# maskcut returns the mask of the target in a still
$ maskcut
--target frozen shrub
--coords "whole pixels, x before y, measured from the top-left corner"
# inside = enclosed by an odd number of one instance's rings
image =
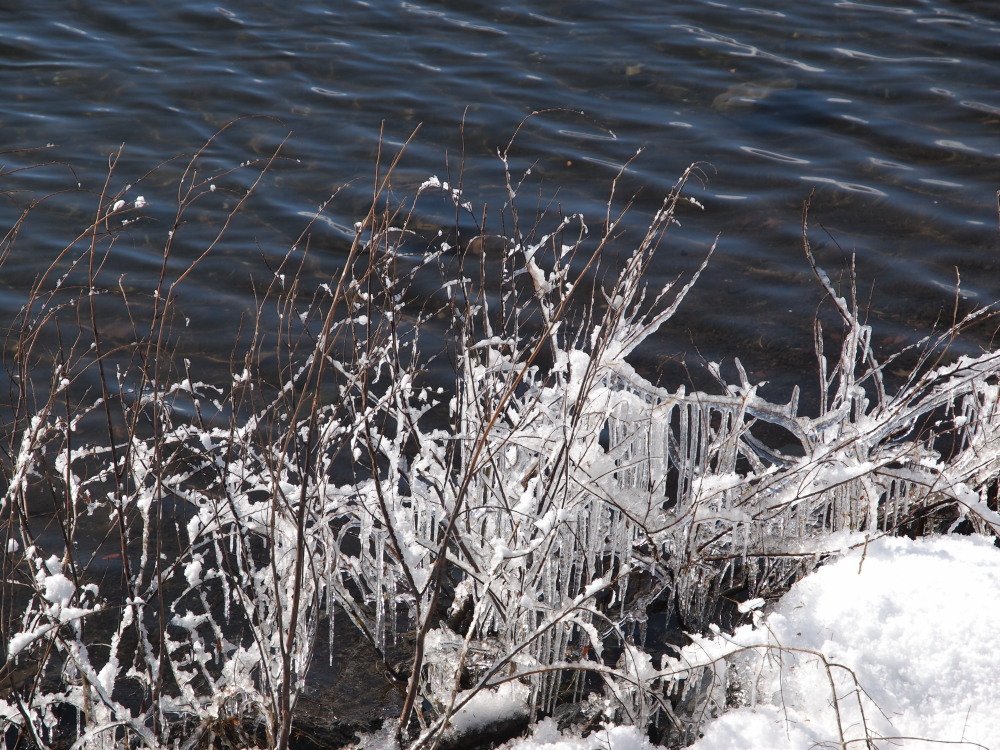
[[[743,588],[748,598],[775,594],[826,554],[889,533],[931,508],[953,507],[955,518],[996,534],[1000,521],[983,499],[1000,466],[997,410],[999,353],[937,364],[930,358],[962,325],[925,345],[928,353],[900,389],[889,392],[861,315],[806,254],[843,327],[842,349],[832,360],[818,347],[821,407],[816,417],[764,400],[739,366],[739,382],[727,383],[716,364],[717,393],[665,389],[645,380],[627,363],[630,354],[670,319],[709,260],[660,290],[647,287],[643,276],[684,198],[684,174],[618,272],[602,280],[595,273],[614,232],[610,203],[604,236],[591,238],[581,216],[541,216],[523,232],[516,212],[517,184],[507,169],[509,231],[498,257],[482,258],[499,286],[482,286],[447,242],[417,254],[401,248],[421,195],[441,192],[485,234],[465,193],[434,177],[419,187],[412,204],[374,208],[359,222],[340,276],[307,290],[294,248],[275,273],[226,383],[197,381],[197,363],[171,358],[175,290],[197,267],[161,277],[133,357],[104,349],[93,296],[122,294],[92,269],[76,289],[35,287],[6,363],[20,394],[5,417],[3,668],[0,722],[42,747],[66,733],[81,746],[199,747],[215,743],[285,747],[314,649],[339,610],[372,645],[405,695],[397,735],[414,747],[432,744],[452,724],[465,728],[498,704],[538,716],[575,701],[594,719],[660,727],[666,740],[684,742],[723,699],[724,664],[679,662],[645,650],[647,611],[666,603],[692,633],[710,625],[724,589]],[[81,338],[57,351],[47,383],[38,383],[34,343],[65,319]],[[178,218],[212,186],[196,177],[195,160],[183,180]],[[408,666],[390,665],[388,653],[404,629],[415,633]],[[796,452],[767,445],[751,429],[769,424],[798,444]],[[446,320],[448,352],[424,351],[421,335]],[[449,357],[454,387],[430,386],[423,374]],[[94,233],[73,267],[84,268],[112,237]],[[115,576],[91,575],[91,560],[109,553],[122,563]],[[53,506],[53,535],[32,520],[42,493]],[[438,291],[415,306],[415,285],[438,273]],[[99,395],[73,388],[101,369]],[[95,228],[122,199],[108,195]],[[936,440],[949,431],[954,449],[944,457]],[[387,175],[375,203],[388,206]],[[71,706],[72,731],[56,714]],[[79,437],[78,424],[105,426]]]

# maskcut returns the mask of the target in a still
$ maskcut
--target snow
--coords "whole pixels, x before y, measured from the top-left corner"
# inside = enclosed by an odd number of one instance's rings
[[[494,689],[483,690],[473,694],[468,702],[456,713],[451,722],[456,733],[462,735],[477,728],[489,725],[503,719],[525,712],[525,704],[529,692],[527,686],[514,682],[507,682]],[[460,700],[466,698],[468,694],[464,693],[459,696]]]
[[[528,738],[514,740],[502,746],[502,750],[592,750],[597,747],[606,750],[653,750],[654,746],[638,728],[630,726],[613,726],[595,731],[585,738],[573,733],[559,731],[554,719],[546,719],[537,724]]]
[[[45,599],[54,604],[68,606],[76,590],[75,585],[62,572],[62,565],[60,559],[52,555],[45,563],[45,570],[39,572],[38,580],[43,589],[43,595]]]
[[[903,538],[883,538],[826,566],[796,584],[755,629],[749,626],[717,639],[740,645],[762,644],[770,648],[744,651],[734,657],[748,699],[756,691],[756,705],[729,711],[705,727],[703,738],[691,747],[695,750],[795,749],[842,745],[829,680],[835,681],[844,740],[862,748],[866,729],[874,737],[923,738],[892,740],[893,748],[924,748],[935,742],[959,743],[952,747],[1000,747],[1000,696],[994,687],[1000,670],[1000,649],[995,646],[996,625],[1000,620],[1000,552],[988,538],[939,535],[914,541]],[[829,669],[815,653],[824,655]]]
[[[193,588],[199,584],[202,578],[203,564],[203,559],[201,555],[193,555],[191,561],[187,563],[184,570],[184,574],[189,586]]]
[[[499,750],[656,750],[657,746],[650,742],[643,731],[633,726],[623,726],[615,725],[593,731],[585,737],[579,732],[558,730],[556,719],[546,718],[535,724],[527,737],[511,740],[498,747]],[[399,750],[399,746],[389,729],[362,736],[360,744],[353,746],[359,750]]]
[[[28,645],[49,630],[49,628],[43,628],[38,632],[20,632],[11,637],[7,650],[8,659],[12,659]]]

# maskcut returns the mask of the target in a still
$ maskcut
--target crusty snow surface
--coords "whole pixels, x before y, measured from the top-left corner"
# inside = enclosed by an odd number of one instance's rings
[[[919,539],[885,538],[825,566],[795,585],[755,628],[742,628],[729,639],[740,643],[790,647],[822,653],[830,668],[813,654],[772,649],[744,653],[736,657],[747,696],[756,684],[756,706],[732,710],[709,724],[694,750],[805,749],[816,747],[841,747],[842,735],[848,747],[863,748],[866,728],[878,748],[944,748],[983,747],[1000,750],[1000,552],[988,538],[952,536]],[[839,726],[830,679],[831,675],[839,698]],[[704,648],[718,647],[721,636]]]

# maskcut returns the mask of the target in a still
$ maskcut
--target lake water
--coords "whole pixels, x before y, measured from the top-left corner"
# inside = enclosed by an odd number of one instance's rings
[[[433,174],[456,182],[461,168],[469,200],[495,208],[504,201],[503,171],[496,155],[518,131],[510,165],[532,173],[521,194],[523,213],[548,204],[584,214],[599,231],[613,179],[629,163],[617,186],[619,201],[636,196],[613,253],[623,256],[684,168],[698,162],[704,179],[688,186],[705,210],[686,209],[650,273],[656,283],[694,269],[717,234],[720,244],[709,268],[672,323],[637,359],[645,371],[687,377],[671,363],[742,358],[752,377],[771,379],[774,399],[785,396],[790,383],[814,381],[811,325],[822,296],[802,253],[802,203],[811,195],[812,244],[833,277],[841,275],[854,251],[862,303],[868,306],[880,348],[899,348],[927,333],[937,322],[1000,299],[998,200],[1000,175],[1000,7],[992,2],[917,0],[898,3],[762,0],[750,4],[682,0],[661,3],[585,2],[361,2],[241,3],[0,0],[0,222],[2,237],[34,201],[48,195],[0,245],[0,321],[14,320],[34,282],[117,191],[147,200],[141,220],[123,229],[102,268],[103,281],[140,297],[155,287],[188,159],[211,138],[198,173],[219,188],[200,198],[171,253],[177,270],[201,255],[256,173],[232,168],[272,154],[284,140],[279,157],[221,242],[185,283],[179,303],[193,334],[186,346],[195,370],[226,367],[240,317],[255,308],[254,288],[307,227],[321,201],[338,194],[310,231],[312,284],[335,272],[345,257],[354,223],[366,213],[376,172],[412,137],[392,183],[402,198]],[[414,220],[431,235],[449,214],[432,201],[419,205]],[[991,344],[991,328],[970,338],[967,347]]]
[[[366,210],[380,147],[390,155],[419,127],[396,173],[395,190],[402,197],[430,175],[455,178],[462,162],[469,199],[496,207],[502,200],[502,172],[496,156],[528,114],[549,109],[523,125],[512,153],[516,170],[534,165],[523,208],[553,201],[600,224],[613,177],[633,155],[618,195],[639,194],[630,221],[640,228],[685,166],[700,161],[706,180],[689,191],[706,209],[687,211],[653,271],[654,282],[692,268],[718,232],[719,248],[708,272],[654,352],[646,352],[650,367],[666,356],[742,357],[756,376],[796,380],[810,364],[810,324],[821,296],[802,255],[801,205],[813,190],[812,233],[821,260],[835,276],[857,252],[859,285],[880,334],[893,345],[912,340],[954,309],[956,272],[962,276],[962,310],[999,299],[997,193],[1000,184],[1000,10],[992,3],[933,0],[887,3],[845,1],[724,3],[510,2],[169,3],[41,0],[30,4],[0,3],[0,133],[4,150],[53,145],[45,150],[2,155],[0,223],[7,230],[31,198],[81,185],[86,192],[55,196],[34,213],[9,251],[0,280],[0,315],[14,316],[31,281],[82,228],[97,206],[112,155],[125,145],[111,181],[112,192],[129,183],[149,202],[142,221],[120,238],[103,270],[108,280],[125,274],[128,288],[146,289],[155,281],[186,158],[228,123],[238,120],[210,146],[201,177],[270,153],[290,133],[280,158],[223,242],[187,284],[186,312],[207,353],[229,349],[239,314],[254,305],[248,278],[287,250],[321,201],[344,188],[311,233],[317,277],[335,270],[347,244],[346,231]],[[210,201],[174,252],[179,264],[199,255],[246,179],[239,174],[217,179],[228,198]],[[442,219],[432,209],[419,219],[431,226]],[[10,173],[41,161],[51,166]],[[626,235],[616,251],[631,249]]]

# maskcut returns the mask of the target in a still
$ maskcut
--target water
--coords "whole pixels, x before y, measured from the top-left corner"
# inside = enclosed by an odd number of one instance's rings
[[[1,219],[8,228],[29,198],[81,184],[88,194],[57,197],[24,228],[3,269],[0,308],[9,317],[23,304],[26,286],[93,213],[112,155],[124,144],[111,185],[132,184],[150,203],[144,220],[120,239],[104,271],[141,289],[155,281],[185,159],[228,123],[242,117],[209,148],[209,169],[221,170],[270,152],[291,132],[281,157],[241,219],[188,285],[190,317],[206,352],[228,350],[238,315],[253,305],[247,277],[265,273],[260,259],[281,257],[321,200],[344,188],[311,239],[318,276],[332,271],[345,250],[345,231],[366,209],[380,146],[392,153],[420,126],[395,177],[400,196],[431,174],[456,176],[461,161],[472,200],[498,206],[502,176],[495,155],[531,111],[559,108],[525,123],[513,150],[515,167],[534,166],[527,202],[554,200],[599,221],[614,175],[640,148],[618,192],[640,191],[633,221],[637,227],[686,165],[702,161],[708,181],[692,190],[707,210],[690,213],[654,272],[657,281],[691,266],[717,232],[722,238],[711,268],[655,355],[743,356],[754,374],[780,379],[809,365],[809,325],[820,297],[803,260],[799,222],[803,202],[812,190],[814,238],[822,260],[838,272],[848,252],[858,252],[859,279],[881,333],[896,343],[910,340],[952,312],[956,271],[961,275],[965,308],[998,298],[996,206],[1000,75],[993,58],[1000,41],[1000,15],[991,4],[930,0],[900,4],[833,1],[800,4],[693,2],[663,4],[551,3],[543,10],[530,3],[363,2],[283,4],[43,2],[0,11],[0,86],[5,98],[0,124],[5,149],[56,144],[51,150],[3,156],[6,171],[43,161],[61,164],[3,177],[4,200]],[[204,201],[203,226],[174,251],[178,266],[200,254],[228,201]],[[247,188],[237,177],[219,179],[220,188]]]
[[[216,134],[199,172],[219,188],[199,199],[171,254],[171,268],[182,268],[203,252],[250,181],[246,171],[224,174],[244,161],[268,156],[289,137],[261,185],[224,238],[185,283],[180,306],[191,322],[186,351],[196,367],[226,366],[240,317],[255,307],[254,289],[299,236],[320,203],[339,190],[324,217],[310,228],[311,273],[317,281],[335,272],[344,258],[352,224],[366,212],[380,154],[384,166],[416,130],[394,177],[395,194],[403,197],[433,173],[456,181],[462,164],[470,199],[496,208],[503,200],[503,175],[496,157],[526,117],[511,151],[515,169],[532,168],[522,210],[556,201],[568,212],[583,211],[599,229],[612,181],[628,161],[617,194],[638,196],[617,250],[621,255],[685,166],[698,161],[706,180],[690,187],[706,210],[689,209],[651,274],[656,282],[693,268],[717,234],[722,236],[710,268],[653,351],[641,352],[639,365],[673,375],[671,360],[743,358],[752,377],[771,378],[777,400],[790,383],[813,378],[810,325],[822,296],[803,258],[800,221],[803,203],[812,192],[813,244],[834,276],[856,251],[861,295],[885,347],[902,347],[953,315],[956,277],[961,276],[960,312],[1000,299],[997,218],[1000,133],[1000,13],[994,4],[937,0],[883,3],[819,0],[810,3],[622,2],[464,2],[209,3],[40,0],[20,7],[0,0],[0,141],[4,149],[51,148],[0,155],[0,225],[5,233],[32,199],[55,194],[30,213],[0,270],[0,319],[14,318],[34,281],[94,216],[115,153],[109,195],[132,183],[126,198],[145,197],[144,219],[122,230],[102,273],[139,297],[154,288],[177,209],[178,185],[191,155]],[[416,215],[430,235],[449,218],[444,207],[429,202]],[[991,331],[983,331],[969,345],[989,344]]]

